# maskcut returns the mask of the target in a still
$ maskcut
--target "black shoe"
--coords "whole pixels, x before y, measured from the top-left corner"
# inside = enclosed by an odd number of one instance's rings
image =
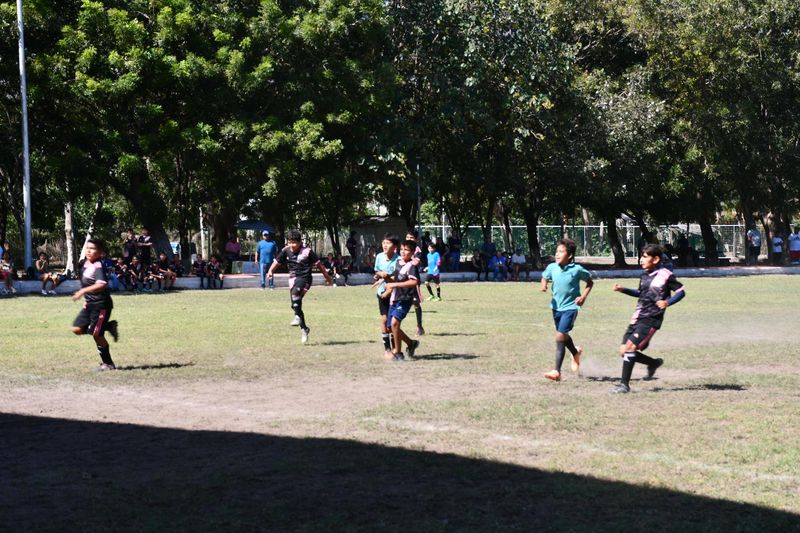
[[[393,360],[397,362],[398,361],[404,361],[404,356],[402,352],[397,352],[393,354]]]
[[[647,373],[643,380],[652,380],[654,377],[656,371],[659,367],[663,365],[663,359],[657,358],[653,363],[647,366]]]
[[[613,394],[626,394],[630,392],[630,388],[627,384],[621,383],[611,390],[612,395]]]
[[[114,341],[114,342],[118,342],[119,337],[118,326],[118,322],[115,320],[108,322],[108,326],[107,329],[111,335]]]
[[[412,340],[410,345],[408,346],[406,351],[406,355],[409,359],[414,358],[416,349],[420,346],[420,342],[416,340]]]

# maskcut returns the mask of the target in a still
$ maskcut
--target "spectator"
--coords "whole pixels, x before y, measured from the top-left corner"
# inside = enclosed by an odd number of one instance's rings
[[[39,258],[34,264],[36,279],[42,282],[41,295],[52,295],[56,294],[55,288],[57,287],[61,280],[59,276],[49,271],[49,262],[46,254],[43,252],[39,254]],[[47,287],[48,283],[52,283],[52,287],[49,291]]]
[[[748,255],[745,262],[749,265],[757,265],[761,247],[761,233],[753,226],[747,231],[746,236],[748,248]]]
[[[124,290],[129,291],[135,288],[135,284],[132,284],[129,270],[129,266],[125,261],[125,257],[119,257],[114,267],[114,274],[119,284]]]
[[[128,228],[122,245],[123,249],[123,253],[122,257],[126,265],[129,265],[134,257],[137,255],[137,240],[134,234],[134,229]]]
[[[207,278],[207,263],[203,259],[202,254],[196,254],[196,258],[192,265],[192,274],[198,277],[200,281],[200,288],[210,288],[208,283],[206,282]]]
[[[145,272],[145,284],[146,286],[145,291],[152,292],[154,288],[154,283],[157,283],[158,290],[160,291],[162,287],[162,282],[164,278],[160,271],[159,265],[159,261],[154,261],[152,264],[144,268]]]
[[[485,264],[489,266],[492,260],[496,256],[497,249],[494,243],[492,242],[490,237],[486,237],[482,246],[481,251],[482,258]]]
[[[177,274],[171,270],[171,264],[165,252],[160,252],[158,264],[158,272],[164,282],[164,290],[173,289],[177,275]]]
[[[473,270],[477,273],[477,281],[481,281],[481,274],[485,272],[485,281],[488,281],[488,264],[484,260],[480,250],[474,249],[471,262]]]
[[[522,252],[522,248],[517,248],[511,258],[512,276],[512,280],[516,281],[520,281],[520,273],[524,270],[526,274],[526,279],[530,279],[530,267],[527,263],[526,257]]]
[[[800,226],[795,226],[794,233],[790,233],[788,240],[788,244],[791,264],[800,264]]]
[[[504,282],[508,279],[508,265],[506,257],[501,250],[496,250],[494,257],[490,261],[489,267],[494,276],[494,281],[498,281],[501,276]]]
[[[772,241],[773,263],[775,265],[781,265],[783,262],[783,249],[784,241],[779,232],[776,232],[773,236]]]
[[[153,246],[152,238],[148,229],[143,227],[142,235],[137,238],[138,257],[144,268],[148,267],[151,262],[151,254]]]
[[[134,256],[132,259],[127,271],[128,273],[128,281],[134,290],[140,290],[144,288],[144,284],[146,277],[145,267],[141,262],[138,256]]]
[[[232,270],[234,261],[238,261],[240,257],[241,246],[235,233],[226,244],[225,247],[225,257],[230,269]]]
[[[374,269],[376,254],[374,247],[369,247],[368,251],[363,263],[360,268],[360,272],[368,274],[374,274]]]
[[[356,272],[360,271],[359,250],[360,246],[357,237],[356,239],[357,233],[355,230],[352,230],[346,242],[345,246],[350,256],[350,261],[352,266],[356,271]]]
[[[262,239],[258,244],[256,248],[256,255],[255,260],[259,265],[261,281],[261,289],[265,290],[267,282],[266,274],[274,259],[277,248],[272,236],[268,230],[262,231]],[[274,278],[268,280],[270,290],[274,290]]]
[[[208,288],[222,288],[224,279],[224,267],[219,260],[219,257],[214,253],[206,266],[206,271],[208,284]]]
[[[184,268],[179,255],[175,254],[173,257],[172,261],[169,265],[169,270],[173,272],[176,278],[184,277]]]
[[[447,238],[447,245],[448,251],[447,255],[448,259],[448,267],[451,271],[456,272],[460,270],[461,240],[458,232],[454,232]]]
[[[100,262],[103,268],[109,290],[114,291],[119,290],[119,281],[116,275],[114,259],[107,256],[106,252],[102,252],[101,255]]]
[[[684,267],[689,266],[689,259],[691,256],[691,251],[688,239],[686,234],[682,233],[679,238],[677,242],[677,246],[678,262],[679,266]]]
[[[342,254],[337,253],[334,258],[332,265],[333,276],[334,282],[334,286],[336,286],[336,282],[341,278],[345,279],[344,280],[344,286],[347,286],[350,272],[350,268],[349,266],[341,255]]]

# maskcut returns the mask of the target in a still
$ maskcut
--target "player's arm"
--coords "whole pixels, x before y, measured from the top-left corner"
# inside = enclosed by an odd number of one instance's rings
[[[673,292],[672,296],[668,299],[660,300],[655,304],[662,310],[681,301],[686,295],[683,285],[673,277],[667,283],[668,288]]]
[[[638,298],[640,295],[640,290],[636,289],[625,288],[618,284],[614,284],[613,289],[614,291],[623,293],[629,296],[636,297]]]
[[[407,288],[416,287],[417,283],[417,278],[412,277],[407,280],[402,282],[391,282],[386,284],[387,292],[392,290],[396,288]]]
[[[270,278],[274,277],[273,276],[274,270],[278,267],[279,263],[278,258],[274,259],[267,273],[267,277]]]
[[[581,294],[576,300],[575,302],[578,306],[582,306],[585,302],[592,289],[594,284],[593,280],[590,278],[585,281],[585,285],[584,289]]]

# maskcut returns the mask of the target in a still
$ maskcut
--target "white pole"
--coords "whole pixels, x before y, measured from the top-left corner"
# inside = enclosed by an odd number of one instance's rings
[[[24,171],[23,192],[23,197],[25,222],[24,234],[25,232],[25,252],[24,263],[26,270],[32,266],[32,238],[30,176],[27,105],[27,94],[25,63],[25,53],[23,19],[23,9],[22,0],[17,0],[17,10],[19,41],[19,64],[21,83],[22,132],[23,140],[23,167]]]

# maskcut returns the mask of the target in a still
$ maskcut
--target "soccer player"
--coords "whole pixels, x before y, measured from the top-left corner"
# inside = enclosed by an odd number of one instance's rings
[[[397,250],[399,243],[399,236],[390,233],[386,233],[382,241],[382,247],[383,251],[376,256],[374,280],[376,280],[378,305],[379,309],[381,330],[382,339],[385,351],[385,358],[394,360],[394,354],[392,348],[392,333],[388,317],[390,304],[388,299],[382,297],[386,291],[386,282],[391,281],[396,268],[399,257]]]
[[[389,319],[394,341],[394,351],[392,359],[396,361],[404,360],[401,343],[405,342],[407,347],[406,356],[410,358],[414,357],[415,352],[419,345],[419,341],[410,339],[406,333],[401,329],[401,322],[405,318],[414,302],[419,300],[419,270],[414,258],[414,250],[418,248],[415,240],[408,240],[402,242],[400,246],[400,259],[397,263],[393,277],[395,281],[386,283],[386,292],[383,293],[382,298],[390,298]]]
[[[429,301],[433,300],[437,301],[441,301],[440,277],[441,257],[439,253],[436,249],[436,245],[431,241],[428,245],[428,249],[427,262],[428,266],[424,269],[427,273],[425,284],[430,296],[425,300]],[[436,287],[436,295],[434,296],[430,283],[434,283]]]
[[[554,263],[549,264],[542,274],[541,283],[541,292],[547,292],[549,281],[553,282],[551,305],[556,331],[555,339],[556,345],[554,369],[544,374],[545,378],[554,381],[561,381],[561,368],[565,355],[565,350],[569,350],[572,357],[571,369],[577,373],[580,369],[581,347],[575,345],[570,333],[573,327],[580,308],[585,302],[594,285],[589,271],[574,262],[576,245],[573,240],[565,238],[559,241],[556,250]],[[581,292],[580,281],[585,282],[585,289]]]
[[[648,365],[645,380],[652,379],[656,371],[663,363],[663,359],[659,358],[654,359],[642,353],[662,324],[666,308],[679,302],[685,295],[684,287],[667,268],[663,268],[661,261],[663,250],[659,245],[649,244],[643,248],[641,265],[645,272],[642,274],[638,290],[625,288],[616,283],[612,290],[639,298],[631,321],[623,337],[620,353],[623,359],[621,382],[611,391],[618,394],[631,392],[629,383],[635,363]]]
[[[116,368],[110,354],[109,344],[104,335],[107,330],[116,342],[118,338],[118,331],[117,322],[109,320],[113,306],[106,276],[101,261],[101,257],[105,250],[103,242],[97,239],[90,239],[87,243],[85,261],[83,265],[81,276],[81,288],[72,297],[74,302],[84,297],[83,308],[74,321],[72,330],[75,335],[82,335],[88,333],[92,335],[102,362],[98,367],[99,371],[115,370]]]
[[[266,276],[271,280],[275,269],[280,264],[287,264],[289,272],[289,281],[291,304],[295,317],[291,324],[301,327],[301,341],[303,345],[307,343],[310,330],[305,321],[305,317],[302,307],[302,300],[312,285],[312,268],[317,267],[323,275],[328,285],[332,284],[332,279],[322,264],[318,256],[310,248],[302,244],[300,232],[296,230],[288,231],[287,240],[287,246],[282,249],[275,258]]]
[[[421,295],[419,290],[417,290],[414,297],[413,304],[415,310],[416,322],[417,326],[416,333],[417,336],[423,336],[425,333],[422,323]],[[412,253],[412,260],[417,268],[419,269],[423,259],[423,255],[420,246],[416,245]],[[417,231],[413,229],[408,229],[406,236],[406,241],[412,241],[417,242]],[[417,284],[420,285],[420,280],[417,278]]]

